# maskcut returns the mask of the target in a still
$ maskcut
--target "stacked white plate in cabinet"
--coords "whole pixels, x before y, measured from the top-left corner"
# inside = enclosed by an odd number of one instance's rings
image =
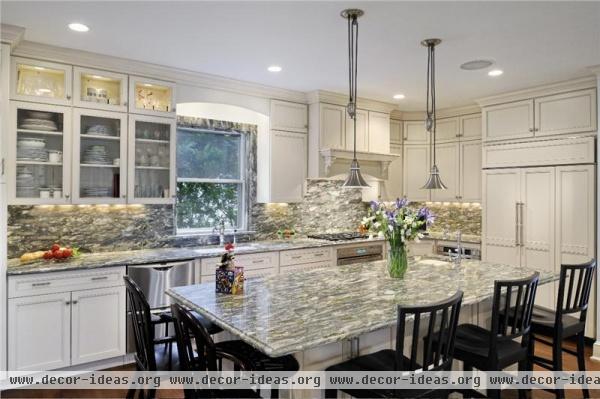
[[[17,170],[16,183],[17,197],[37,197],[39,194],[39,187],[35,183],[35,179],[33,173],[26,167],[18,167]]]
[[[46,162],[48,159],[48,152],[45,147],[46,145],[46,140],[37,138],[17,138],[17,160],[22,161],[39,161]]]
[[[92,145],[85,150],[83,154],[82,161],[85,164],[92,164],[107,165],[112,164],[112,160],[110,160],[106,151],[106,147],[102,145]]]
[[[81,193],[83,197],[110,197],[111,195],[112,189],[107,187],[84,187],[81,189],[83,193]]]
[[[86,134],[104,136],[113,136],[112,130],[108,126],[99,124],[88,127],[85,133]]]
[[[36,111],[28,111],[27,115],[28,117],[21,120],[18,128],[32,130],[53,131],[57,131],[58,129],[57,123],[53,119],[53,114],[48,112]]]

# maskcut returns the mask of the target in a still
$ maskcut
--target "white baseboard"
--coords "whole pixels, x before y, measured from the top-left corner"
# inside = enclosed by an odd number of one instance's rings
[[[593,345],[593,352],[591,357],[589,358],[593,361],[600,362],[600,341],[596,341]]]

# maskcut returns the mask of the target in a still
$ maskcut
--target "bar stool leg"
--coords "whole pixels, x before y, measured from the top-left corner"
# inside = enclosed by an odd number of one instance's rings
[[[557,335],[553,337],[552,353],[553,367],[554,371],[562,371],[562,337]],[[564,390],[558,388],[555,392],[556,397],[560,399],[564,398]]]
[[[585,371],[585,343],[584,332],[580,332],[577,336],[577,355],[578,367],[580,371]],[[582,389],[584,398],[590,398],[590,394],[588,388],[587,390],[587,385],[584,385]]]

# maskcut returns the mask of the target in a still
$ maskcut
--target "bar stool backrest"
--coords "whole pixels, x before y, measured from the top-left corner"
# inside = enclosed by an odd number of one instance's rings
[[[215,344],[209,333],[205,328],[190,311],[177,304],[171,304],[172,313],[175,320],[175,328],[180,365],[181,369],[185,371],[218,371]]]
[[[126,288],[128,300],[129,311],[131,315],[132,327],[134,335],[136,351],[135,358],[138,369],[145,371],[157,371],[156,360],[154,354],[154,337],[151,320],[150,306],[144,294],[136,283],[128,276],[124,276],[124,280]]]
[[[558,326],[562,325],[562,315],[580,312],[580,321],[585,322],[593,279],[596,269],[596,260],[592,259],[590,262],[577,265],[561,265],[561,269],[557,302],[556,322]]]
[[[450,370],[452,362],[457,325],[463,296],[463,292],[459,290],[450,298],[438,303],[421,306],[398,306],[398,311],[396,345],[396,371],[413,371],[421,368],[428,371],[445,370]],[[405,361],[404,351],[406,324],[412,317],[413,321],[412,335],[409,354],[406,358],[409,362]],[[423,343],[421,364],[417,361],[419,354],[419,343]],[[427,329],[421,329],[421,321],[428,322]]]
[[[523,279],[511,280],[495,281],[492,312],[492,334],[490,334],[490,357],[497,353],[498,342],[517,339],[524,336],[527,337],[530,331],[532,314],[535,296],[539,280],[539,273],[537,271],[532,275]],[[527,344],[523,338],[521,342],[524,347]]]

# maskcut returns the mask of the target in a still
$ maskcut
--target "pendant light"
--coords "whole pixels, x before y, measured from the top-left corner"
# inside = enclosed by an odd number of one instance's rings
[[[427,132],[430,134],[430,155],[432,162],[429,178],[422,189],[447,189],[440,177],[439,170],[436,163],[436,101],[435,96],[436,92],[435,87],[435,46],[441,43],[441,39],[425,39],[420,43],[428,49],[427,82],[427,106],[425,123]]]
[[[357,19],[365,13],[361,9],[346,9],[341,12],[341,16],[345,19],[347,19],[348,25],[349,83],[349,102],[346,108],[348,114],[353,121],[354,139],[353,159],[351,165],[349,174],[343,185],[346,188],[361,188],[369,186],[362,176],[356,154],[356,126],[357,76],[358,24]]]

